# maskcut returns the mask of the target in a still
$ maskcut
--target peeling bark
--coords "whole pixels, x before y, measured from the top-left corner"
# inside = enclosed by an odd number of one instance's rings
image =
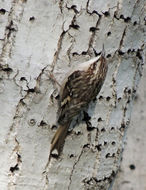
[[[142,72],[142,67],[144,63],[144,54],[145,48],[144,44],[145,34],[144,0],[126,1],[109,1],[108,3],[102,0],[97,2],[89,0],[73,1],[63,0],[58,1],[12,0],[5,1],[0,0],[0,104],[1,108],[0,123],[0,150],[1,154],[0,163],[1,168],[0,175],[0,189],[6,190],[19,189],[45,190],[58,189],[96,189],[100,190],[112,189],[112,185],[120,166],[126,133],[128,127],[130,122],[130,117],[134,98]],[[50,77],[50,71],[56,77],[57,81],[61,82],[69,70],[77,64],[85,61],[100,54],[104,42],[107,60],[109,65],[109,69],[107,77],[103,87],[97,99],[89,105],[87,112],[81,114],[79,119],[75,121],[75,126],[68,135],[66,141],[61,157],[57,159],[53,158],[49,161],[49,152],[50,142],[55,131],[56,122],[58,91],[55,84]]]

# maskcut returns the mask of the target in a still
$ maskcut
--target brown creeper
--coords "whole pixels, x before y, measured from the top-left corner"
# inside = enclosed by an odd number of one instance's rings
[[[105,57],[104,46],[100,56],[78,65],[79,66],[67,76],[60,90],[60,100],[58,112],[58,124],[60,125],[53,138],[51,142],[51,143],[50,155],[55,148],[58,152],[58,156],[60,153],[61,149],[66,137],[68,129],[73,118],[79,114],[84,108],[86,108],[90,101],[96,98],[97,95],[100,91],[105,79],[108,68]]]

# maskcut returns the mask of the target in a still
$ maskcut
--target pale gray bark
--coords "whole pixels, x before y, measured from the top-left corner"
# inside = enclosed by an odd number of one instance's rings
[[[120,171],[118,174],[114,183],[113,190],[127,190],[131,189],[136,190],[140,190],[138,189],[145,190],[146,188],[146,166],[145,162],[146,158],[146,126],[145,128],[146,122],[146,65],[144,65],[144,69],[142,78],[139,85],[138,89],[133,106],[133,108],[131,118],[131,122],[127,132],[127,137],[126,142],[125,149],[123,153],[123,159],[120,167]]]
[[[52,0],[0,0],[0,104],[1,108],[0,121],[0,189],[7,190],[29,190],[50,190],[67,189],[71,190],[76,189],[111,189],[113,181],[120,165],[124,142],[127,128],[129,125],[133,101],[141,75],[144,61],[145,20],[144,15],[145,9],[143,0],[118,1],[112,0],[108,2],[104,0],[96,1],[75,0],[71,1],[65,0],[56,1]],[[62,155],[58,160],[52,159],[48,164],[50,142],[55,132],[52,125],[56,125],[56,120],[57,102],[56,98],[57,94],[56,86],[49,77],[49,71],[53,71],[54,75],[59,82],[63,80],[66,74],[74,65],[89,59],[100,53],[103,43],[105,47],[107,59],[109,66],[108,74],[103,87],[97,99],[96,107],[94,102],[89,105],[88,115],[91,117],[89,121],[78,123],[71,133],[67,137]]]

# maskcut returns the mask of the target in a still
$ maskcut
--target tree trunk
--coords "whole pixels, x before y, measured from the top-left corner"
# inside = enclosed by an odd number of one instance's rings
[[[146,188],[146,166],[145,162],[146,158],[146,129],[145,125],[146,121],[146,102],[145,104],[146,98],[146,65],[145,63],[144,68],[143,75],[138,88],[134,102],[132,112],[130,125],[127,131],[127,135],[125,149],[124,148],[123,158],[120,167],[120,169],[117,176],[113,186],[113,190],[127,190],[131,189],[136,190],[145,190]]]
[[[0,120],[0,189],[5,190],[54,190],[62,189],[67,190],[82,189],[103,190],[111,189],[115,177],[120,165],[126,131],[129,124],[133,101],[142,71],[142,66],[144,62],[144,30],[145,20],[144,15],[145,9],[144,4],[144,0],[138,1],[108,1],[103,0],[97,1],[71,1],[63,0],[57,1],[37,0],[0,0],[0,105],[1,109]],[[109,68],[105,83],[96,101],[92,102],[89,106],[87,113],[82,114],[83,122],[79,122],[75,121],[76,125],[67,137],[61,156],[57,159],[53,158],[49,161],[49,152],[51,140],[56,130],[55,126],[56,122],[58,101],[58,91],[56,85],[50,77],[50,71],[54,75],[57,81],[61,82],[64,78],[69,70],[75,65],[85,61],[100,54],[103,43],[105,47],[106,56]]]

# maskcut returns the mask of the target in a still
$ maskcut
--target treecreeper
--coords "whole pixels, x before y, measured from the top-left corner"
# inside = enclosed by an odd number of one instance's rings
[[[60,154],[63,146],[67,133],[69,127],[74,117],[78,115],[82,110],[86,108],[91,101],[96,98],[96,97],[100,91],[105,80],[108,68],[108,65],[105,56],[105,54],[104,45],[100,55],[100,56],[93,58],[90,60],[86,62],[84,62],[80,64],[69,74],[66,77],[60,89],[60,98],[58,112],[58,124],[59,126],[51,142],[50,155],[51,156],[52,151],[56,149],[58,153],[58,157]]]

